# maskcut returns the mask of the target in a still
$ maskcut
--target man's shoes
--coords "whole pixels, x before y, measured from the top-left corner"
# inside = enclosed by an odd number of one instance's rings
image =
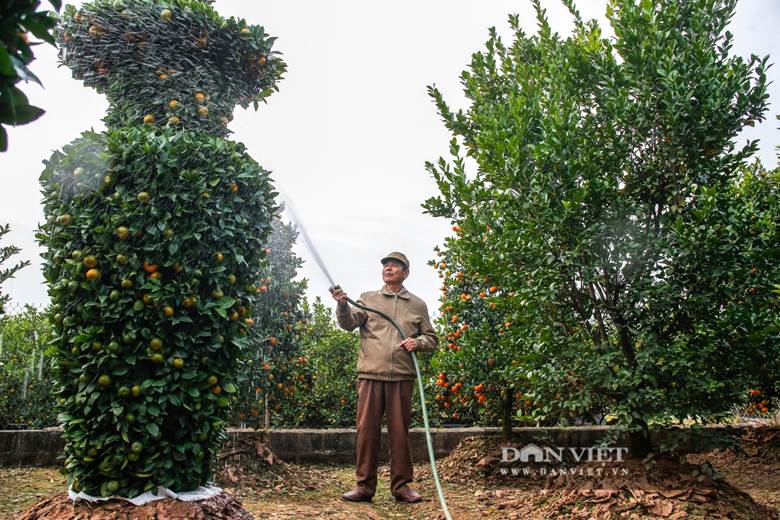
[[[405,486],[396,494],[394,494],[396,500],[408,503],[412,503],[421,502],[422,498],[421,494],[415,490]]]
[[[346,493],[342,494],[342,499],[353,502],[372,502],[372,496],[366,489],[358,487]]]

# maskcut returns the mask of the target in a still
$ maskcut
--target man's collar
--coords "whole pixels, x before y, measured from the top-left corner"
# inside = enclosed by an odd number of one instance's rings
[[[407,290],[402,286],[399,292],[397,293],[392,292],[385,284],[380,290],[379,292],[384,295],[389,296],[397,296],[404,299],[409,299],[409,294]]]

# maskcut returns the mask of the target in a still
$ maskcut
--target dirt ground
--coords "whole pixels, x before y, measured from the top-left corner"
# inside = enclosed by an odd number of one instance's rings
[[[389,492],[389,469],[386,465],[380,468],[380,484],[372,503],[353,504],[340,499],[341,493],[350,490],[354,484],[354,468],[350,466],[333,466],[318,465],[301,467],[291,466],[276,484],[261,487],[237,486],[226,486],[226,490],[237,495],[245,508],[258,519],[282,519],[289,520],[305,518],[345,519],[429,519],[437,517],[439,505],[432,480],[419,482],[413,485],[423,493],[424,501],[417,504],[407,504],[397,503]],[[0,518],[7,519],[47,496],[65,489],[65,477],[53,468],[26,468],[0,468]],[[475,488],[445,485],[445,492],[453,518],[463,519],[490,518],[505,518],[498,509],[492,511],[475,498]],[[298,477],[297,482],[290,480],[293,475]],[[416,467],[419,473],[424,465]]]
[[[664,461],[645,473],[643,462],[635,461],[631,476],[618,479],[601,479],[593,490],[567,479],[549,480],[507,476],[498,478],[487,469],[496,459],[488,455],[492,446],[475,441],[464,444],[438,464],[452,519],[507,519],[544,520],[553,518],[572,519],[702,519],[767,520],[780,519],[780,457],[777,450],[750,449],[740,453],[724,450],[689,456],[688,462],[698,465],[707,462],[726,478],[696,478],[696,466]],[[396,503],[388,490],[389,467],[381,466],[377,493],[372,503],[349,503],[340,499],[340,494],[352,488],[354,481],[354,467],[317,465],[298,466],[275,462],[264,471],[248,474],[237,466],[224,467],[219,484],[240,499],[246,509],[258,519],[431,519],[442,518],[430,470],[424,463],[416,466],[414,487],[424,495],[424,501],[417,504]],[[47,495],[64,490],[65,478],[54,468],[0,468],[0,518],[10,518]]]

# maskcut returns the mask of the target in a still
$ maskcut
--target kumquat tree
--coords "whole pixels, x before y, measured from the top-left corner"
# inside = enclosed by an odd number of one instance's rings
[[[277,423],[288,424],[296,414],[298,394],[311,389],[311,375],[307,366],[307,360],[302,350],[299,331],[305,318],[302,306],[306,284],[306,280],[294,280],[303,262],[292,250],[298,233],[293,225],[282,222],[278,217],[272,221],[273,232],[265,248],[266,264],[257,282],[259,297],[250,322],[251,330],[251,347],[238,398],[240,403],[236,408],[238,423],[251,425],[256,427],[265,425],[266,410],[268,414],[269,424]]]
[[[109,98],[105,133],[87,132],[48,159],[41,180],[46,218],[38,237],[46,252],[44,271],[53,305],[59,408],[66,443],[65,464],[71,489],[92,495],[132,497],[161,486],[177,491],[191,490],[210,481],[230,410],[230,395],[237,391],[238,369],[249,346],[250,311],[262,295],[258,281],[276,207],[268,173],[247,154],[244,146],[226,139],[234,105],[256,106],[275,90],[285,66],[264,29],[234,18],[224,19],[204,0],[99,0],[65,8],[57,36],[62,62],[73,70],[73,76]]]
[[[476,53],[461,78],[470,106],[454,112],[436,87],[429,90],[451,135],[451,158],[427,165],[441,192],[424,203],[427,213],[452,220],[456,234],[445,242],[438,265],[444,279],[442,323],[449,334],[447,382],[461,384],[466,399],[449,400],[451,408],[483,402],[514,402],[515,418],[568,423],[610,415],[630,433],[632,454],[639,457],[650,450],[649,430],[654,426],[719,419],[753,387],[769,397],[777,395],[780,367],[778,300],[771,292],[780,275],[777,244],[780,239],[779,175],[749,162],[758,144],[737,145],[739,131],[765,119],[767,58],[732,56],[732,35],[725,30],[734,13],[736,2],[723,0],[608,1],[607,16],[615,38],[608,38],[595,21],[583,21],[572,0],[563,0],[575,22],[573,34],[564,38],[553,32],[539,1],[535,1],[539,32],[531,36],[520,30],[518,17],[509,17],[514,36],[509,46],[492,30],[485,49]]]
[[[521,365],[520,349],[516,348],[517,337],[512,332],[512,320],[497,310],[506,291],[491,283],[491,277],[476,271],[467,275],[469,267],[467,243],[456,238],[448,240],[446,250],[436,248],[438,258],[431,263],[442,279],[442,305],[438,323],[443,336],[444,349],[432,362],[432,366],[438,373],[432,389],[440,414],[445,420],[474,422],[488,425],[501,424],[504,438],[510,438],[513,423],[530,419],[532,402],[524,396],[528,389],[528,382],[515,377],[516,368]],[[452,228],[458,236],[463,233],[459,225]]]

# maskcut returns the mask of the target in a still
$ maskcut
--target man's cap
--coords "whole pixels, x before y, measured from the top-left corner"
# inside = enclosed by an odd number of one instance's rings
[[[402,263],[408,270],[409,266],[409,261],[403,253],[395,251],[390,253],[380,260],[383,265],[390,260],[395,260]]]

